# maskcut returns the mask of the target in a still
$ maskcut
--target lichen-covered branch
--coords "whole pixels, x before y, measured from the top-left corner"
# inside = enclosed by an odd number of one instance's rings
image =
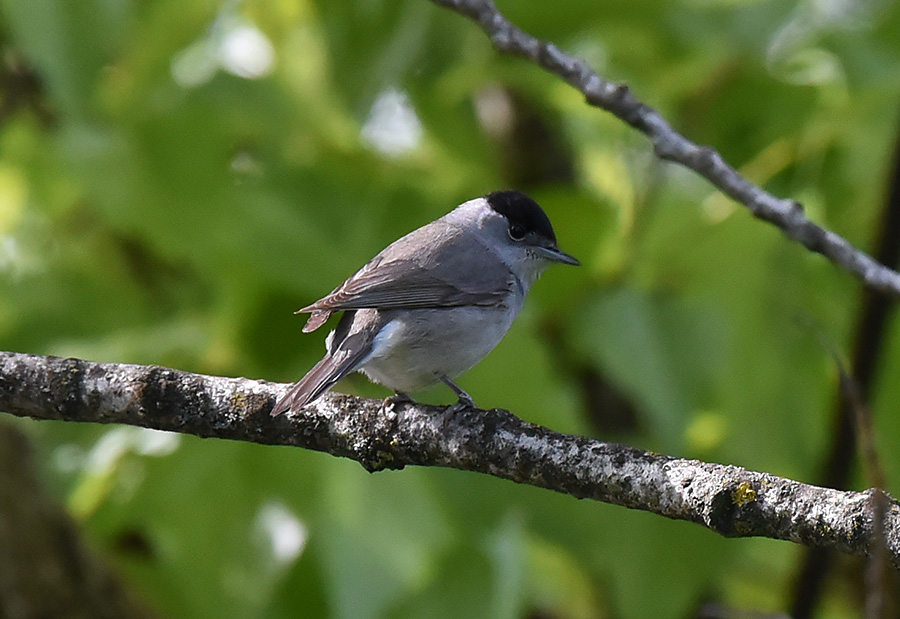
[[[490,38],[497,51],[523,56],[565,80],[585,96],[587,103],[608,111],[648,136],[659,158],[678,163],[697,172],[725,194],[748,208],[754,216],[776,225],[791,239],[828,258],[856,276],[871,288],[900,297],[900,273],[881,264],[840,236],[812,222],[806,217],[800,204],[792,200],[778,198],[743,177],[712,148],[695,144],[675,130],[657,111],[638,100],[626,85],[609,81],[598,75],[583,60],[562,51],[552,43],[540,40],[516,27],[500,13],[491,0],[432,0],[437,4],[453,10],[477,22]]]
[[[622,445],[558,433],[523,421],[504,410],[468,410],[451,415],[442,407],[407,404],[384,410],[381,402],[330,393],[302,411],[272,418],[269,411],[288,386],[255,380],[206,376],[154,366],[94,363],[82,360],[0,352],[0,411],[33,418],[102,423],[120,423],[210,437],[307,448],[358,461],[370,471],[414,465],[447,467],[479,472],[572,495],[652,512],[666,517],[698,523],[725,536],[760,536],[866,555],[873,539],[872,493],[847,492],[818,487],[740,468],[658,455]],[[895,566],[900,566],[900,507],[892,500],[884,516],[883,539]]]

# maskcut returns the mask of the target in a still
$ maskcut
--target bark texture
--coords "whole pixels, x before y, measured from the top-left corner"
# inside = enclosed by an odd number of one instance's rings
[[[202,436],[301,447],[353,459],[370,471],[402,468],[407,465],[438,466],[483,473],[560,492],[656,513],[665,517],[694,522],[728,537],[761,536],[861,555],[871,553],[873,543],[884,543],[894,565],[900,567],[900,508],[892,499],[884,514],[883,537],[874,532],[872,501],[877,491],[855,492],[824,488],[737,467],[677,458],[578,436],[566,435],[526,422],[503,410],[467,410],[453,414],[440,407],[404,404],[385,409],[380,401],[329,393],[304,410],[271,418],[270,409],[289,386],[241,378],[212,377],[154,366],[94,363],[82,360],[0,352],[0,411],[32,418],[101,423],[120,423]]]

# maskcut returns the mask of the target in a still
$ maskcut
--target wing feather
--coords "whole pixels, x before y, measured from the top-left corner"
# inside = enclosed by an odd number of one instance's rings
[[[492,305],[502,302],[516,284],[516,278],[495,253],[469,232],[458,228],[448,227],[439,236],[433,224],[428,224],[393,243],[327,296],[297,312],[312,314],[303,330],[307,332],[314,330],[326,321],[332,312],[367,308],[386,309],[401,309],[454,307],[466,305]]]

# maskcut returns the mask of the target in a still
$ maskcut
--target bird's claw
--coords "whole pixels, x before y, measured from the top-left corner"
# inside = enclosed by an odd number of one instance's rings
[[[447,413],[454,414],[461,412],[466,409],[472,409],[476,408],[473,399],[467,394],[461,394],[457,402],[447,407]]]
[[[402,404],[414,403],[413,399],[407,393],[398,392],[393,395],[386,398],[383,403],[383,408],[386,410],[393,410],[397,405]]]

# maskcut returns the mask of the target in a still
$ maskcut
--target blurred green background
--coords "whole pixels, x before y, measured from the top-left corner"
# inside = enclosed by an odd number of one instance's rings
[[[830,351],[850,357],[862,291],[854,279],[715,193],[706,182],[677,167],[655,161],[647,140],[527,61],[497,55],[475,24],[423,0],[27,0],[3,0],[0,129],[0,349],[288,381],[297,380],[322,355],[324,332],[304,336],[292,311],[321,297],[391,241],[477,195],[510,186],[525,190],[545,206],[563,248],[583,260],[582,269],[551,268],[534,288],[522,314],[498,350],[459,381],[481,407],[501,407],[551,428],[817,482],[831,441],[838,374]],[[572,617],[687,617],[714,606],[776,614],[790,608],[803,549],[771,540],[727,540],[692,525],[458,471],[410,469],[371,475],[354,463],[317,453],[168,435],[138,429],[21,421],[36,443],[47,482],[78,520],[93,547],[113,561],[150,606],[166,617]],[[900,5],[884,1],[683,0],[500,2],[519,27],[579,55],[609,79],[624,81],[692,140],[713,146],[750,178],[776,194],[802,201],[810,217],[869,250],[876,238],[891,171],[900,96]],[[900,479],[899,382],[883,379],[870,398],[889,481]],[[844,559],[831,576],[818,616],[844,617],[860,608],[859,569]],[[882,376],[895,375],[900,359],[893,327],[883,335]],[[338,389],[380,398],[388,393],[354,377]],[[419,399],[449,404],[451,392],[434,388]]]

